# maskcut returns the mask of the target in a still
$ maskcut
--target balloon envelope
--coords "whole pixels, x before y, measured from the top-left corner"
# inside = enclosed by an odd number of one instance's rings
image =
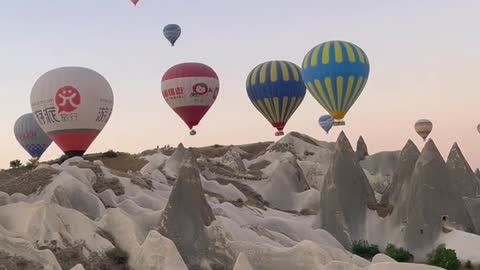
[[[477,130],[480,134],[480,124],[478,124],[477,126]]]
[[[332,115],[324,115],[319,118],[319,124],[321,127],[321,128],[325,130],[328,135],[329,130],[333,127],[334,121],[334,119],[330,116]]]
[[[193,127],[197,125],[211,107],[215,101],[219,92],[219,80],[217,75],[211,67],[201,63],[182,63],[172,67],[166,71],[162,78],[162,95],[167,103],[180,117],[187,125],[192,130],[191,134],[194,135]]]
[[[327,41],[311,49],[304,58],[302,69],[303,78],[307,86],[309,91],[317,101],[335,119],[335,125],[345,125],[344,117],[363,91],[369,75],[369,62],[366,54],[361,48],[352,43],[345,41]]]
[[[32,113],[28,113],[23,115],[19,117],[15,123],[14,128],[14,133],[17,140],[26,151],[34,158],[39,159],[50,145],[52,141],[49,137],[41,128],[38,124],[34,117]]]
[[[132,3],[136,6],[138,4],[139,0],[131,0]]]
[[[41,76],[35,83],[32,89],[31,96],[31,105],[32,111],[39,125],[49,136],[63,151],[68,156],[83,155],[84,153],[102,130],[110,118],[112,112],[114,100],[112,89],[107,80],[101,75],[93,70],[81,67],[62,67],[50,71]]]
[[[419,119],[415,124],[414,128],[418,135],[425,140],[429,135],[431,132],[433,128],[433,125],[431,121],[426,119]]]
[[[163,30],[163,33],[166,39],[170,42],[173,47],[175,43],[180,36],[181,34],[181,29],[179,25],[175,24],[169,24],[165,26]]]
[[[246,81],[246,87],[248,96],[250,100],[255,107],[278,131],[275,135],[283,135],[283,129],[290,118],[302,102],[306,93],[306,88],[301,76],[301,68],[291,62],[283,61],[269,61],[256,66],[249,74]]]

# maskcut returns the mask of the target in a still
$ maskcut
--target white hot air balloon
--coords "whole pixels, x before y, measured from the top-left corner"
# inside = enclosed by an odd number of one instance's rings
[[[114,102],[114,98],[111,86],[103,76],[93,70],[81,67],[62,67],[50,71],[41,76],[35,83],[31,92],[31,106],[33,114],[41,127],[49,136],[63,151],[68,156],[82,156],[104,127],[108,121],[111,115]]]
[[[433,128],[433,125],[431,121],[426,119],[419,119],[415,124],[414,128],[418,135],[425,141],[431,132]]]

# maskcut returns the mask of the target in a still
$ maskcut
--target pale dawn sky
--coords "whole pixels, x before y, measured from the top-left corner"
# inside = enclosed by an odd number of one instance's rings
[[[29,155],[17,142],[13,133],[14,122],[22,114],[31,112],[29,101],[31,88],[39,76],[52,69],[63,66],[85,66],[100,73],[111,83],[115,98],[113,114],[106,127],[89,149],[88,153],[111,149],[135,153],[159,145],[183,143],[187,146],[218,144],[238,144],[277,139],[271,126],[251,104],[245,89],[245,81],[250,70],[260,63],[269,60],[286,60],[299,64],[310,49],[322,42],[337,39],[353,42],[365,51],[370,61],[370,75],[364,91],[346,117],[347,126],[335,129],[327,136],[317,124],[318,117],[326,112],[308,92],[302,104],[287,124],[285,131],[299,131],[321,140],[334,141],[340,131],[344,130],[354,146],[359,135],[363,135],[371,153],[380,151],[401,149],[410,137],[421,150],[423,143],[412,127],[418,118],[428,118],[435,124],[431,135],[445,159],[452,144],[457,141],[473,168],[480,167],[479,133],[475,129],[480,120],[480,93],[477,82],[480,68],[479,0],[407,0],[401,1],[367,0],[330,1],[316,0],[245,0],[239,1],[217,0],[198,1],[190,0],[141,0],[136,8],[127,0],[18,0],[3,2],[0,11],[0,99],[3,103],[0,109],[0,168],[7,168],[9,161],[17,158],[26,161]],[[216,71],[220,79],[220,92],[216,102],[196,129],[198,135],[190,136],[184,123],[166,104],[161,93],[161,76],[171,65],[191,61],[206,63]],[[173,49],[163,37],[162,30],[167,23],[176,23],[182,26],[182,35]],[[55,158],[62,153],[53,142],[41,160]]]

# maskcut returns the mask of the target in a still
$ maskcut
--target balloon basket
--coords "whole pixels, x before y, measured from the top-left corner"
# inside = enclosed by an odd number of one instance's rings
[[[277,131],[276,133],[275,131],[275,136],[283,136],[284,134],[284,132],[282,131]]]
[[[335,121],[333,124],[333,126],[344,126],[346,124],[345,121]]]
[[[190,129],[190,135],[192,136],[196,135],[196,131],[192,129],[191,131]]]

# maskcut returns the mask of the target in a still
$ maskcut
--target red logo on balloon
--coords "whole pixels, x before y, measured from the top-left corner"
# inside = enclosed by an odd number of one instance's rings
[[[204,83],[198,83],[193,86],[193,93],[197,95],[202,95],[206,94],[208,90],[208,86]]]
[[[80,94],[78,90],[71,86],[67,86],[60,88],[57,92],[55,98],[55,103],[59,109],[59,113],[63,112],[68,113],[75,111],[80,105],[81,101],[81,99]]]

